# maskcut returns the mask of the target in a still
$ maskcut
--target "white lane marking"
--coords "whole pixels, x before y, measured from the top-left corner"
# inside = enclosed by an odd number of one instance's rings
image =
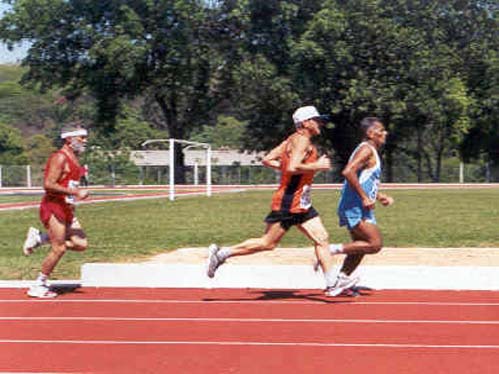
[[[49,317],[38,316],[34,317],[30,316],[16,316],[0,317],[0,321],[62,321],[101,321],[106,322],[110,321],[149,322],[227,322],[250,323],[341,323],[364,324],[452,324],[475,325],[499,325],[499,321],[491,320],[403,320],[391,319],[387,320],[379,319],[307,319],[285,318],[226,318],[180,317],[117,317],[95,316],[55,317],[47,316]]]
[[[354,306],[365,305],[406,305],[431,306],[499,306],[499,302],[441,302],[409,301],[358,301],[354,299],[343,298],[318,299],[314,301],[256,300],[215,300],[211,299],[203,300],[185,300],[143,299],[55,299],[0,299],[0,303],[114,303],[175,304],[202,304],[206,305],[227,304],[253,304],[272,305],[276,304],[295,305],[315,305],[320,306],[333,305],[337,306],[342,305]]]
[[[106,345],[198,345],[231,346],[273,346],[306,347],[355,347],[378,348],[406,348],[441,349],[499,349],[499,345],[481,345],[441,344],[391,343],[352,343],[330,342],[277,342],[237,341],[151,341],[129,340],[37,340],[31,339],[15,340],[1,339],[0,344],[83,344]]]

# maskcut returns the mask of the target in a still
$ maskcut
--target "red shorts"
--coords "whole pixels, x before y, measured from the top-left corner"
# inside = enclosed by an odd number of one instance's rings
[[[61,202],[57,200],[44,199],[41,201],[39,213],[40,219],[46,228],[48,228],[49,221],[51,216],[54,215],[58,221],[67,225],[71,225],[74,215],[74,207],[64,202]]]

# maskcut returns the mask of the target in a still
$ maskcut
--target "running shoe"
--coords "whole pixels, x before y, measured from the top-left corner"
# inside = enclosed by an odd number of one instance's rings
[[[28,289],[27,294],[28,296],[36,298],[55,298],[58,294],[54,292],[49,289],[49,287],[45,284],[35,284]]]
[[[217,244],[211,244],[208,249],[207,271],[207,275],[209,278],[213,278],[218,267],[224,262],[218,255],[218,253],[220,249]]]
[[[41,243],[40,235],[40,231],[34,227],[30,227],[27,232],[26,239],[23,245],[23,252],[25,256],[29,256],[33,253],[35,248],[39,246]]]
[[[343,293],[344,291],[349,289],[355,286],[359,282],[360,278],[358,277],[350,277],[344,273],[340,273],[337,278],[335,284],[326,288],[325,292],[326,296],[336,297]]]

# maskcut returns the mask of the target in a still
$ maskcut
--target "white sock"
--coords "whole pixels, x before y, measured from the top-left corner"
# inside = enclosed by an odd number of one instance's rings
[[[336,255],[334,254],[339,254],[344,253],[343,250],[343,244],[339,243],[340,244],[330,244],[329,246],[329,250],[331,254]]]
[[[229,257],[231,256],[232,252],[231,248],[227,247],[223,247],[217,252],[217,256],[223,261],[224,261]]]
[[[48,279],[48,276],[40,272],[36,280],[36,284],[39,285],[45,285]]]
[[[337,274],[335,270],[335,269],[332,268],[326,273],[325,274],[326,287],[332,287],[335,285],[337,278]]]

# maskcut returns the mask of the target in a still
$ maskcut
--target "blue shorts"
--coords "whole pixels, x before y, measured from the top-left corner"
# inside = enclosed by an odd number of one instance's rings
[[[338,209],[339,223],[340,226],[347,226],[348,230],[351,230],[360,223],[361,219],[372,224],[376,224],[376,220],[374,214],[374,210],[370,210],[359,207],[353,207],[346,209]]]

